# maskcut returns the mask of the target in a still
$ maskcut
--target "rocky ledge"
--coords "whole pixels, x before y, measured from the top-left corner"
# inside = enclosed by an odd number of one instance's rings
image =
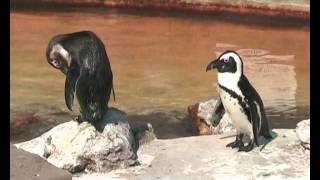
[[[78,180],[85,180],[94,179],[98,180],[109,179],[137,179],[141,180],[156,179],[198,180],[207,179],[214,179],[219,180],[230,179],[260,179],[264,178],[271,179],[310,179],[310,152],[301,146],[294,129],[277,129],[273,131],[274,139],[270,142],[260,151],[262,147],[256,148],[249,153],[236,151],[238,150],[224,147],[235,138],[231,133],[213,135],[161,140],[157,139],[140,147],[137,154],[141,165],[124,169],[115,170],[107,173],[100,173],[86,174],[82,173],[74,175],[73,179]]]
[[[263,178],[276,179],[310,179],[310,119],[299,122],[296,129],[272,129],[273,139],[268,142],[260,140],[263,144],[249,152],[240,152],[236,149],[227,148],[226,145],[235,139],[234,129],[231,127],[227,115],[222,120],[223,124],[212,129],[210,124],[212,116],[209,112],[213,111],[218,101],[212,99],[194,106],[193,116],[201,120],[201,125],[214,135],[208,135],[162,140],[153,138],[151,124],[141,130],[132,130],[128,123],[126,113],[111,107],[100,127],[104,127],[102,134],[98,132],[89,124],[72,121],[60,124],[38,138],[22,143],[16,144],[17,147],[38,155],[52,164],[73,173],[73,179],[79,180],[130,179],[190,179],[194,180],[201,179],[225,179],[229,178],[244,179],[259,179]]]
[[[98,126],[103,130],[100,134],[91,124],[84,122],[80,124],[73,120],[59,125],[53,128],[39,137],[26,142],[17,144],[15,146],[24,150],[38,155],[57,167],[67,170],[72,173],[81,172],[106,172],[115,169],[129,167],[138,164],[136,152],[139,144],[135,136],[139,136],[139,132],[134,132],[131,128],[128,122],[127,115],[123,112],[114,108],[109,108],[105,116]]]

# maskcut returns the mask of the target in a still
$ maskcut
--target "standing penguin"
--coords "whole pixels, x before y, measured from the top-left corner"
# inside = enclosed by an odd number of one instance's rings
[[[218,83],[219,87],[218,90],[224,108],[230,117],[237,132],[236,140],[233,142],[228,144],[227,147],[231,147],[233,148],[238,147],[240,151],[250,151],[254,148],[254,144],[258,145],[258,136],[261,135],[268,139],[272,138],[269,131],[269,127],[263,103],[259,95],[243,73],[243,62],[240,56],[234,51],[226,51],[215,60],[213,61],[207,66],[206,71],[208,71],[217,68],[218,72]],[[251,137],[249,143],[245,146],[242,140],[244,135]]]
[[[107,109],[107,105],[110,98],[111,90],[113,90],[113,76],[110,64],[103,42],[98,38],[96,34],[90,31],[82,31],[73,33],[58,35],[52,38],[49,43],[46,52],[47,62],[55,68],[61,70],[66,75],[65,88],[65,101],[69,110],[72,111],[74,96],[74,92],[76,92],[76,96],[80,106],[80,111],[81,115],[77,117],[78,122],[88,121],[96,127],[96,123],[102,118]]]

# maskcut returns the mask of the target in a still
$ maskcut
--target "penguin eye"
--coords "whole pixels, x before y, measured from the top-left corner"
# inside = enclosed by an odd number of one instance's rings
[[[227,59],[223,59],[224,63],[228,63],[229,61],[229,59],[225,58]]]
[[[52,65],[57,68],[60,68],[60,61],[56,60],[57,59],[52,59],[51,62]]]

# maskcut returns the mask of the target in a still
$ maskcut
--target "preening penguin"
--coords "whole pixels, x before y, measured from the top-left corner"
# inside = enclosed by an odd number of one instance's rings
[[[259,95],[243,73],[243,62],[240,56],[234,51],[226,51],[215,60],[208,65],[206,71],[208,71],[216,68],[218,71],[218,77],[219,93],[223,107],[230,117],[237,132],[236,140],[226,146],[231,148],[239,147],[239,151],[251,151],[254,147],[254,143],[259,147],[258,136],[263,136],[268,139],[273,137],[270,135],[268,122],[265,112],[263,103]],[[244,135],[250,136],[250,142],[245,146],[242,140]]]
[[[98,120],[102,118],[108,106],[108,102],[110,98],[111,90],[113,91],[113,76],[109,60],[103,42],[98,38],[96,34],[90,31],[83,31],[67,34],[57,35],[51,39],[46,50],[47,62],[55,68],[61,70],[66,75],[65,88],[65,101],[69,110],[72,111],[74,96],[74,92],[76,92],[76,96],[80,106],[81,116],[78,116],[78,122],[87,121],[94,125]]]

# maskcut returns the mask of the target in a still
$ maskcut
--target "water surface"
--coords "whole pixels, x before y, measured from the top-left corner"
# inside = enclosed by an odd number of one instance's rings
[[[273,127],[288,128],[294,128],[297,121],[309,117],[309,40],[309,27],[296,27],[266,26],[225,21],[213,17],[195,18],[188,16],[153,16],[118,12],[104,13],[82,12],[27,12],[11,11],[10,59],[11,67],[11,106],[27,106],[34,103],[51,105],[60,108],[64,111],[68,112],[64,100],[64,86],[65,76],[47,64],[45,57],[45,51],[47,44],[51,37],[57,34],[86,30],[94,31],[105,43],[113,71],[116,96],[116,102],[111,101],[110,105],[121,109],[129,114],[136,116],[152,115],[159,128],[167,128],[160,123],[166,122],[171,115],[178,121],[183,120],[187,115],[187,106],[217,96],[216,87],[216,72],[204,72],[207,64],[225,50],[230,49],[236,50],[243,56],[245,69],[245,73],[250,81],[260,94],[266,107],[268,116]]]

